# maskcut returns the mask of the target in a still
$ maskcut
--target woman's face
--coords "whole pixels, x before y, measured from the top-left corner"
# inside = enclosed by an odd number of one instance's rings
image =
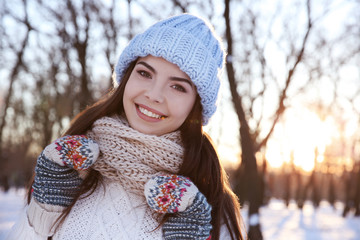
[[[178,66],[163,59],[164,58],[149,56],[143,58],[139,58],[135,66],[125,87],[123,99],[123,104],[126,117],[131,127],[143,133],[155,135],[159,136],[176,130],[181,126],[193,108],[197,93],[195,86],[187,75],[180,70]]]

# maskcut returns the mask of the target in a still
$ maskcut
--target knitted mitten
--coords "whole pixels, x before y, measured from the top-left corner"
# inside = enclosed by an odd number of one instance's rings
[[[211,223],[211,207],[207,202],[206,198],[188,178],[177,175],[160,175],[149,180],[145,185],[145,195],[149,206],[154,210],[160,213],[172,213],[163,226],[163,233],[166,240],[175,239],[194,239],[201,240],[210,239],[210,232],[212,228]]]
[[[82,181],[77,170],[84,170],[90,167],[96,160],[99,154],[99,148],[96,142],[95,142],[84,135],[77,135],[73,136],[65,136],[56,140],[45,148],[37,159],[37,164],[35,168],[35,176],[34,183],[32,187],[32,195],[38,202],[53,205],[61,206],[65,207],[71,204]]]

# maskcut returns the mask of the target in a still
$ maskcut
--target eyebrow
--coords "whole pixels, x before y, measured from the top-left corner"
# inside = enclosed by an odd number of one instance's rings
[[[140,64],[144,66],[154,73],[158,73],[156,71],[152,66],[145,62],[141,61],[136,64]]]
[[[192,81],[186,78],[178,77],[176,77],[174,76],[169,78],[174,81],[184,82],[188,84],[193,88],[195,87]],[[152,66],[147,63],[143,61],[139,61],[141,62],[136,63],[142,65],[149,69],[149,70],[155,74],[158,72],[152,67]]]

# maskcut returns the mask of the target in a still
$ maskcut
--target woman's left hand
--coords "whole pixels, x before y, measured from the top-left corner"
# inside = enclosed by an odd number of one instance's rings
[[[189,178],[178,175],[166,174],[164,175],[156,176],[149,180],[145,186],[145,195],[149,206],[154,210],[160,213],[172,213],[163,226],[163,231],[165,239],[169,240],[172,239],[210,239],[210,232],[212,228],[211,221],[211,207],[206,198]]]

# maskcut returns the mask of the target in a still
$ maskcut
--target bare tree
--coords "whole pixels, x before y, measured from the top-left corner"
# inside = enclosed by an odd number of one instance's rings
[[[60,47],[64,60],[66,60],[67,73],[69,77],[69,82],[67,89],[70,97],[75,97],[70,95],[71,91],[75,94],[79,93],[76,98],[73,98],[75,106],[74,107],[74,114],[80,110],[85,108],[88,104],[92,102],[93,97],[89,88],[90,77],[88,72],[89,68],[88,60],[89,56],[89,45],[90,35],[89,35],[91,20],[91,15],[94,8],[93,1],[83,2],[85,1],[79,2],[69,0],[55,5],[56,6],[46,5],[48,3],[42,3],[42,4],[50,14],[50,19],[56,21],[57,31],[62,41],[62,47]],[[73,53],[76,53],[76,59],[74,59]],[[79,64],[76,66],[73,61],[75,61]],[[74,91],[78,86],[80,89]],[[63,11],[59,11],[60,8]]]
[[[4,10],[3,8],[4,13],[3,14],[11,17],[19,24],[24,25],[25,31],[23,38],[19,44],[15,44],[11,42],[7,43],[9,47],[15,56],[15,60],[13,66],[9,70],[9,87],[5,97],[3,106],[0,106],[0,153],[0,162],[5,162],[2,152],[4,145],[3,131],[6,125],[8,109],[9,109],[11,105],[11,101],[13,94],[14,90],[13,88],[19,74],[22,69],[26,70],[26,66],[24,63],[24,56],[29,40],[29,35],[34,29],[32,25],[29,20],[28,13],[27,4],[27,0],[24,0],[21,6],[24,12],[24,16],[25,17],[21,18],[16,15],[9,9],[5,3],[3,4]],[[2,34],[5,41],[8,39],[4,31]]]
[[[240,125],[241,148],[242,150],[242,160],[247,176],[246,180],[254,186],[254,191],[248,191],[248,195],[250,204],[249,209],[249,215],[251,219],[254,216],[258,215],[259,211],[260,204],[259,199],[260,194],[258,186],[260,186],[259,181],[256,162],[254,147],[254,143],[251,138],[249,126],[246,118],[244,109],[242,104],[242,100],[241,96],[237,92],[237,86],[235,78],[235,73],[231,58],[233,55],[233,45],[232,37],[230,19],[230,0],[225,0],[225,9],[224,16],[226,24],[226,37],[228,54],[227,63],[226,67],[230,86],[230,89],[235,110],[237,114]],[[257,220],[254,225],[252,224],[250,225],[249,236],[252,239],[262,239],[262,235],[259,227],[259,223]],[[254,228],[256,229],[256,233],[254,233]]]
[[[288,14],[296,14],[303,13],[304,18],[289,16],[283,19],[279,19],[283,5],[277,5],[274,9],[273,14],[264,21],[260,12],[257,7],[257,2],[251,3],[244,1],[240,4],[226,0],[224,16],[226,28],[225,32],[228,54],[226,67],[232,101],[240,125],[239,134],[240,140],[242,165],[238,172],[238,184],[252,185],[246,188],[238,186],[238,189],[248,189],[248,192],[238,192],[240,198],[246,195],[249,202],[249,214],[250,224],[249,235],[250,239],[262,239],[259,222],[252,220],[257,218],[261,200],[258,190],[259,186],[258,173],[255,153],[265,147],[282,115],[290,105],[290,98],[305,92],[311,84],[328,74],[325,58],[334,52],[333,47],[339,44],[345,44],[344,35],[332,41],[321,35],[321,20],[330,13],[332,9],[325,6],[322,11],[314,13],[313,8],[315,3],[310,0],[296,2],[297,6],[286,6]],[[347,51],[346,57],[332,56],[328,62],[336,69],[340,68],[358,53],[357,47],[352,51]],[[269,61],[268,52],[273,49],[272,45],[278,48],[283,58],[276,64],[284,67],[283,75],[274,71],[274,63]],[[272,114],[264,115],[264,110],[269,108],[266,97],[275,85],[276,91],[271,93],[274,105],[269,107],[274,110]],[[281,31],[273,34],[275,23],[282,20]],[[299,80],[300,71],[303,76],[301,80],[294,84],[295,80]],[[265,127],[264,122],[269,124]],[[246,173],[245,177],[242,173]]]
[[[104,6],[101,2],[97,2],[97,9],[102,9],[97,15],[99,23],[103,26],[104,38],[106,42],[105,49],[105,53],[107,62],[109,66],[109,69],[113,70],[114,68],[116,54],[116,50],[118,47],[118,37],[119,33],[118,32],[123,26],[115,20],[116,0],[112,0],[110,7]],[[109,83],[111,87],[112,79],[110,76]],[[130,1],[129,4],[130,5]]]

